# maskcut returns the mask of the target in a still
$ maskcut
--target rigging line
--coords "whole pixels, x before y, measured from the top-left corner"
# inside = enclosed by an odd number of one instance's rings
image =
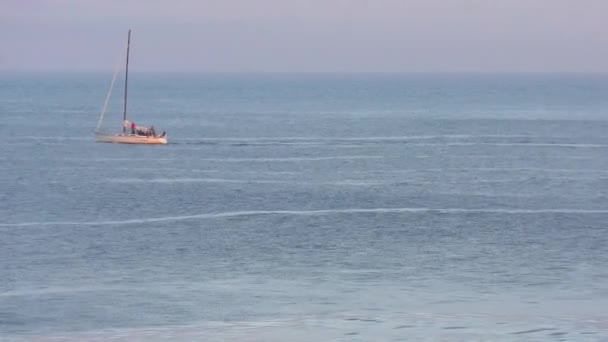
[[[107,94],[104,103],[97,126],[95,130],[97,132],[98,132],[102,124],[103,120],[111,95],[120,67],[122,63],[122,51],[118,56],[117,60],[112,80]]]

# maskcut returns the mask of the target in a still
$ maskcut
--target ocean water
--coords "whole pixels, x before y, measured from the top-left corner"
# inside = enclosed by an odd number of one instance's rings
[[[608,341],[608,75],[540,75],[234,74],[130,74],[130,118],[138,124],[154,124],[157,130],[166,130],[171,143],[165,146],[137,146],[95,143],[93,133],[111,76],[106,74],[0,73],[0,235],[0,341]],[[103,122],[106,130],[120,128],[120,85]]]

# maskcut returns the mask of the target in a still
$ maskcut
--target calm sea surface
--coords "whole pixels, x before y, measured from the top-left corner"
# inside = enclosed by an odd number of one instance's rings
[[[138,124],[154,124],[157,131],[166,130],[171,144],[164,146],[137,146],[95,143],[93,134],[111,75],[0,73],[0,246],[0,341],[152,341],[156,340],[253,341],[608,341],[608,75],[444,75],[130,74],[130,118]],[[120,127],[122,85],[118,85],[103,125],[110,132]]]

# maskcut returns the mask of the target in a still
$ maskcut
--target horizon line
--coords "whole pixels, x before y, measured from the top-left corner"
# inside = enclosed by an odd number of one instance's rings
[[[230,74],[273,74],[296,75],[343,74],[341,75],[356,74],[373,74],[396,75],[447,75],[451,74],[456,75],[518,75],[532,74],[543,75],[608,75],[608,71],[581,71],[572,70],[552,71],[530,70],[514,71],[505,70],[489,71],[456,71],[452,70],[420,71],[369,71],[365,70],[349,71],[295,71],[247,70],[224,70],[220,71],[202,70],[130,70],[130,74]],[[60,69],[4,69],[0,68],[0,73],[43,73],[90,74],[113,73],[114,71],[110,69],[84,69],[80,70]]]

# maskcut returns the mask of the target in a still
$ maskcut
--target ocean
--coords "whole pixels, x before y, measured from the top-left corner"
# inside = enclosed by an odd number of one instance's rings
[[[105,73],[4,73],[0,74],[0,274],[0,341],[601,341],[608,340],[608,75],[570,74],[246,74],[131,73],[129,81],[129,120],[168,132],[168,146],[144,146],[95,143],[93,132],[112,76]],[[121,128],[121,85],[116,88],[102,127],[112,132]]]

